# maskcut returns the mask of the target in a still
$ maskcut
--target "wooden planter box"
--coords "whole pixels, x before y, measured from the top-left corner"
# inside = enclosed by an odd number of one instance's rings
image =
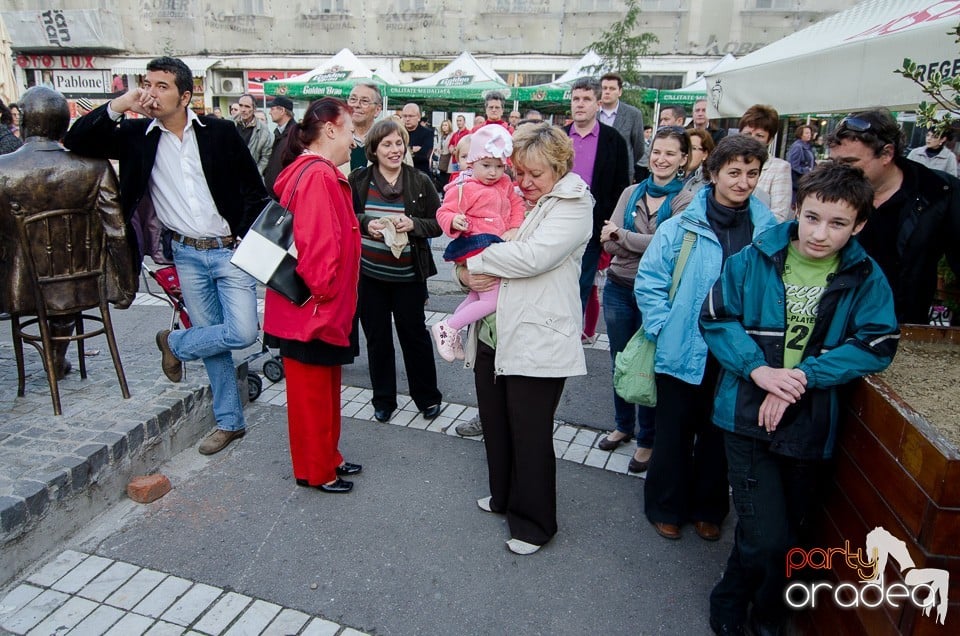
[[[833,481],[828,487],[820,536],[815,545],[825,547],[843,546],[848,540],[852,549],[865,549],[865,534],[879,525],[905,542],[917,568],[937,568],[949,571],[949,604],[945,626],[934,621],[935,611],[928,617],[907,601],[898,609],[840,609],[830,600],[801,619],[801,632],[860,636],[950,634],[960,633],[960,452],[881,380],[872,376],[855,383],[848,398],[836,454]],[[903,340],[960,343],[960,327],[904,326]],[[855,575],[846,565],[835,563],[830,579],[858,583]],[[896,562],[888,562],[884,575],[886,585],[899,580]],[[960,406],[960,392],[942,396]]]

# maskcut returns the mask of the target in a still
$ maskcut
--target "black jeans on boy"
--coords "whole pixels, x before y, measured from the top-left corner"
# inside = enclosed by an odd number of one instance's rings
[[[822,461],[804,461],[770,453],[769,442],[730,432],[724,433],[729,478],[738,519],[733,547],[723,576],[710,595],[710,617],[717,623],[740,625],[746,623],[748,606],[753,605],[754,619],[763,625],[781,624],[789,610],[782,598],[788,582],[785,574],[785,558],[788,550],[799,545],[804,524],[809,515],[826,463]]]

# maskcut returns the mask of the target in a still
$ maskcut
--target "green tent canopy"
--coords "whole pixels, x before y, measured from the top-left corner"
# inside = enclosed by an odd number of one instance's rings
[[[597,77],[605,71],[601,68],[603,59],[591,49],[566,72],[551,83],[515,88],[515,98],[527,108],[534,108],[547,112],[569,112],[571,97],[571,87],[576,80],[585,77]],[[655,103],[657,98],[657,91],[653,89],[643,89],[643,102],[648,103]]]
[[[344,48],[331,58],[311,71],[295,77],[282,80],[267,81],[264,85],[264,92],[268,95],[280,95],[295,99],[311,100],[329,96],[346,99],[355,84],[359,82],[374,82],[381,85],[386,85],[348,49]]]
[[[486,94],[492,91],[498,91],[507,100],[513,99],[513,91],[499,75],[490,68],[482,64],[468,52],[464,52],[440,71],[426,78],[407,84],[386,86],[385,93],[392,100],[403,102],[415,102],[436,108],[450,106],[476,104],[482,102]]]

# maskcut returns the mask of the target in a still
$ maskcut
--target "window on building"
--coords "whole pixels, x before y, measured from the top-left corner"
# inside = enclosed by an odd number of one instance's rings
[[[535,13],[544,12],[546,3],[544,0],[495,0],[487,11],[481,10],[482,12],[505,13],[512,14]]]
[[[671,74],[654,74],[650,75],[640,75],[639,87],[644,88],[648,88],[660,90],[673,90],[683,87],[684,76],[680,74],[675,75]]]
[[[257,16],[262,16],[266,15],[264,4],[265,4],[264,0],[237,0],[236,9],[236,15],[241,16],[241,15],[246,16],[252,15]]]
[[[349,13],[347,2],[347,0],[318,0],[318,9],[320,14],[338,14]]]
[[[394,0],[392,8],[392,12],[399,13],[427,13],[426,0]]]
[[[755,0],[755,8],[760,9],[787,10],[792,10],[799,9],[800,2],[797,0]]]
[[[686,0],[641,0],[640,5],[641,11],[653,12],[662,11],[660,12],[672,11],[684,11],[688,8]]]
[[[545,72],[529,72],[523,72],[519,73],[500,73],[506,80],[510,86],[531,86],[549,83],[554,80],[554,73]]]
[[[578,0],[578,8],[580,12],[611,11],[623,11],[625,7],[623,0]]]

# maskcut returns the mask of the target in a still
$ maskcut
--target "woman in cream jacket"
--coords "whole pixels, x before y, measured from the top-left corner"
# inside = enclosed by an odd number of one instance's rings
[[[482,510],[506,515],[511,535],[506,547],[516,554],[533,554],[557,532],[553,419],[566,378],[587,373],[580,338],[582,314],[578,285],[581,255],[592,232],[592,197],[582,178],[571,172],[573,151],[571,141],[563,131],[548,124],[523,126],[514,136],[513,162],[523,197],[533,206],[513,241],[492,245],[456,270],[460,283],[476,291],[484,291],[499,279],[501,285],[496,313],[470,327],[466,345],[466,367],[474,369],[480,417],[483,425],[491,495],[477,501]]]

